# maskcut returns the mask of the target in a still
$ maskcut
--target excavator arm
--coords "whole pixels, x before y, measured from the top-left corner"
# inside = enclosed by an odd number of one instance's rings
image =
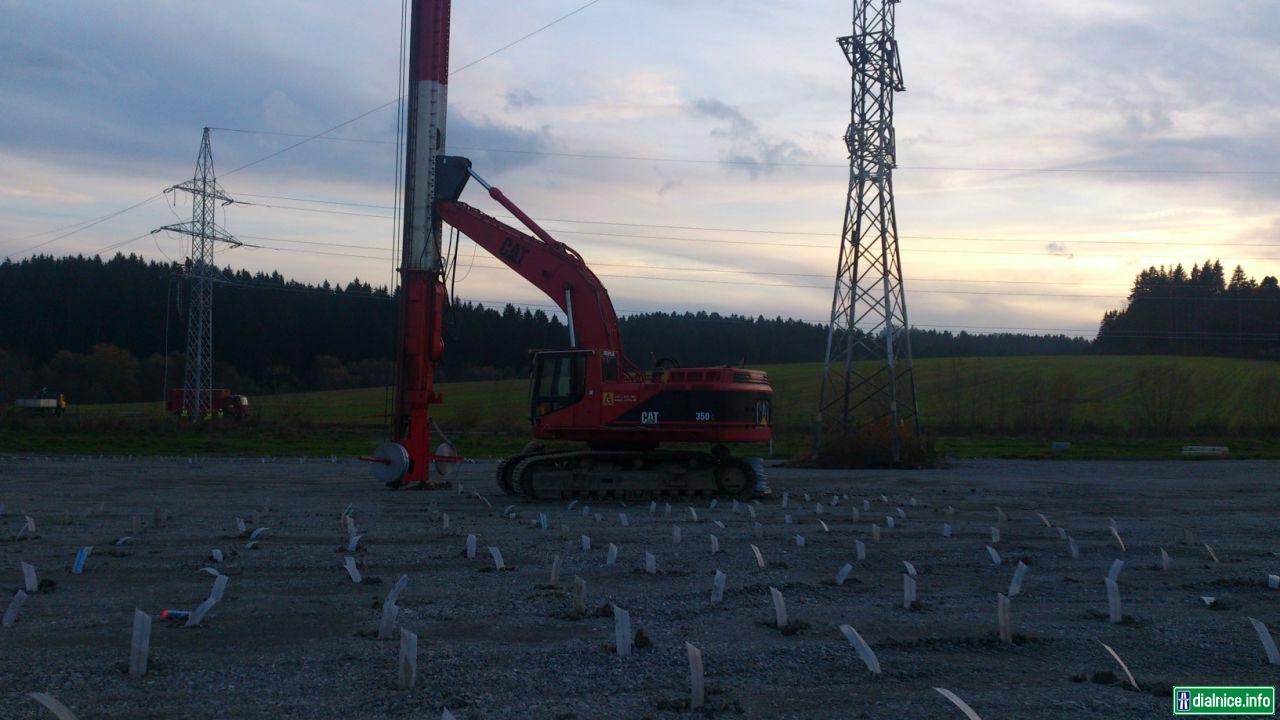
[[[551,236],[496,188],[491,186],[470,169],[470,161],[459,157],[444,157],[439,173],[441,197],[435,206],[440,218],[457,229],[543,292],[567,315],[570,332],[570,344],[574,347],[611,350],[623,357],[618,320],[607,290],[575,250]],[[522,232],[471,206],[457,200],[468,177],[473,177],[487,190],[489,195],[525,225],[533,234]]]

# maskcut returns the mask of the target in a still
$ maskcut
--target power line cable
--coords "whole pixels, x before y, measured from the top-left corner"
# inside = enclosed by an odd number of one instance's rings
[[[1256,169],[1235,170],[1187,168],[1121,168],[1028,166],[922,165],[896,165],[895,170],[931,172],[973,172],[1126,175],[1248,176],[1267,177],[1280,177],[1280,170]],[[677,164],[815,168],[848,170],[848,163],[773,161],[679,157],[609,153],[557,151],[458,145],[449,149],[457,151],[480,152],[575,159],[669,163]],[[303,134],[239,128],[217,128],[229,132],[295,137],[307,137]],[[325,140],[366,144],[391,145],[394,141],[369,138],[325,137]]]

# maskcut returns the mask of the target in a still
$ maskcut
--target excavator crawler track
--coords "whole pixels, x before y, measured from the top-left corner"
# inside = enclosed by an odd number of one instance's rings
[[[497,479],[504,492],[518,494],[525,500],[546,500],[602,498],[623,500],[661,498],[723,497],[749,498],[754,493],[756,482],[755,472],[747,461],[730,457],[718,457],[707,453],[675,451],[583,451],[550,451],[512,456],[499,465]]]

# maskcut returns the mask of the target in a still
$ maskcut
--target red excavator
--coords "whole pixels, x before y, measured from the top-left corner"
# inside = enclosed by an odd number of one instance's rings
[[[504,492],[530,499],[556,499],[574,497],[751,496],[762,477],[757,464],[730,455],[726,443],[768,442],[772,436],[771,389],[765,372],[734,367],[682,368],[668,360],[642,371],[624,355],[617,317],[606,289],[575,250],[556,240],[498,190],[475,174],[468,159],[444,154],[450,0],[412,0],[409,103],[394,436],[371,456],[375,476],[391,487],[440,487],[431,481],[429,467],[434,464],[441,476],[460,458],[447,442],[432,452],[430,406],[444,400],[434,388],[434,367],[443,355],[442,312],[448,301],[442,257],[442,222],[447,222],[545,293],[567,315],[568,349],[533,351],[530,416],[536,440],[585,442],[585,448],[549,449],[535,443],[498,465],[497,482]],[[470,177],[529,230],[528,234],[458,200]],[[709,445],[710,449],[658,449],[671,443]]]

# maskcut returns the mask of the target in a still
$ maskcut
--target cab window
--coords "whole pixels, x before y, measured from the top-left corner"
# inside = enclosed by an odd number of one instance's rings
[[[532,415],[536,417],[560,410],[580,401],[585,391],[587,353],[557,354],[544,353],[536,356],[535,379],[532,402]]]
[[[609,383],[614,383],[619,381],[619,363],[616,353],[610,352],[603,352],[601,358],[602,380]]]

